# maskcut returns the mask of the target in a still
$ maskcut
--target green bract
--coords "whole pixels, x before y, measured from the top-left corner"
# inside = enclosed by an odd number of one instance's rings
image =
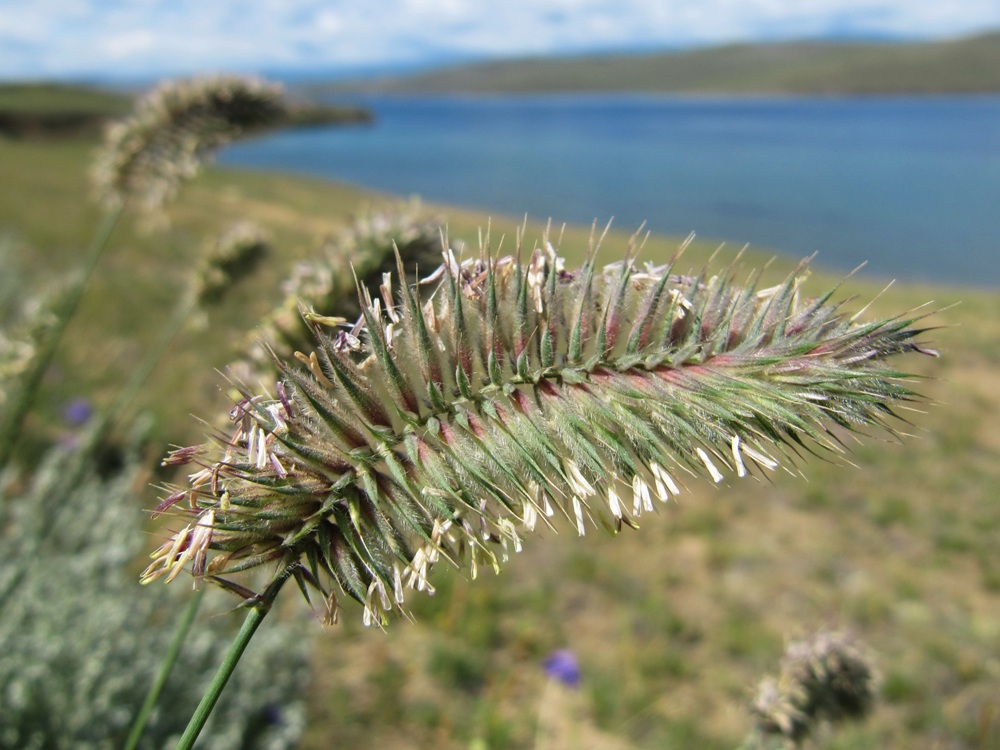
[[[364,603],[365,622],[385,623],[389,611],[403,609],[406,588],[429,589],[428,571],[439,558],[497,567],[535,524],[565,521],[581,535],[595,523],[614,531],[677,494],[690,478],[757,475],[791,461],[800,443],[839,451],[838,430],[888,425],[894,403],[915,398],[884,359],[918,348],[913,317],[861,323],[824,297],[806,300],[799,291],[801,272],[773,289],[736,285],[730,273],[688,277],[629,258],[600,270],[593,260],[570,272],[547,242],[526,264],[511,257],[457,261],[449,251],[442,267],[425,282],[437,288],[405,287],[394,294],[388,273],[379,299],[363,298],[363,315],[353,330],[316,327],[317,351],[298,355],[308,370],[284,363],[277,398],[248,395],[233,411],[236,433],[221,442],[217,461],[207,449],[181,449],[169,462],[199,461],[203,468],[160,506],[161,511],[186,498],[193,520],[157,551],[144,579],[175,577],[184,566],[247,597],[254,595],[228,578],[236,572],[267,563],[277,565],[275,578],[293,574],[303,590],[319,589],[334,616],[340,591]]]

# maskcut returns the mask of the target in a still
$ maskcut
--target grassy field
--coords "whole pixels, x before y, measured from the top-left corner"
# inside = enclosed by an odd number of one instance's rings
[[[477,582],[440,568],[437,595],[416,604],[416,623],[395,622],[387,635],[363,629],[356,610],[319,639],[310,694],[311,724],[302,748],[351,747],[465,749],[535,748],[539,714],[554,715],[571,748],[735,748],[750,724],[746,701],[758,678],[775,671],[786,640],[825,627],[851,629],[875,652],[883,677],[881,702],[870,722],[822,737],[817,746],[831,750],[899,749],[984,750],[1000,747],[1000,507],[996,494],[1000,470],[1000,293],[900,285],[874,303],[871,315],[896,313],[932,300],[936,309],[961,304],[935,316],[932,338],[943,359],[912,358],[903,364],[923,377],[917,387],[933,402],[924,413],[913,413],[904,443],[874,437],[855,447],[850,466],[811,460],[799,476],[778,475],[772,485],[746,480],[715,488],[693,483],[679,501],[616,537],[536,534],[499,577],[487,572]],[[58,415],[75,396],[106,404],[156,334],[157,322],[168,314],[205,240],[234,220],[248,217],[273,233],[273,250],[259,270],[210,315],[209,326],[179,336],[137,405],[155,421],[149,457],[153,464],[171,443],[199,442],[206,428],[190,415],[211,421],[229,409],[218,371],[240,351],[256,321],[280,299],[280,283],[295,260],[312,255],[323,237],[343,227],[364,207],[392,205],[393,199],[343,185],[285,176],[211,169],[184,189],[165,230],[148,234],[128,221],[115,236],[45,385],[43,407],[30,425],[23,452],[71,434]],[[85,139],[43,143],[0,140],[0,240],[11,256],[3,272],[30,290],[72,271],[99,219],[84,178],[95,143]],[[572,648],[582,663],[582,687],[569,696],[546,692],[541,662],[555,648]],[[427,206],[447,219],[451,237],[472,241],[488,217],[443,207]],[[589,228],[569,228],[561,246],[568,259],[581,260]],[[648,259],[665,259],[678,244],[677,238],[653,237],[643,254]],[[864,305],[880,288],[862,280],[849,280],[842,291]],[[495,216],[491,235],[511,247],[516,222]],[[715,248],[695,244],[684,262],[697,270]],[[619,257],[627,238],[614,234],[602,254],[609,263]],[[794,265],[793,259],[777,259],[768,273],[776,280]],[[136,495],[136,513],[156,503],[153,489]],[[817,291],[837,280],[817,270],[808,286]],[[771,256],[751,251],[742,262],[748,269]],[[541,225],[528,226],[529,243],[540,235]]]
[[[353,88],[392,92],[463,92],[634,91],[684,93],[807,94],[816,95],[898,93],[913,94],[994,92],[1000,90],[1000,33],[965,39],[923,43],[838,42],[799,42],[756,44],[738,44],[689,50],[630,54],[613,54],[502,60],[454,66],[415,75],[357,82]]]

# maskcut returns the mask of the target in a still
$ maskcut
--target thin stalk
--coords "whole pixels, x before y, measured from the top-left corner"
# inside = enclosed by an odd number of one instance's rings
[[[184,733],[176,746],[176,750],[191,750],[200,733],[211,714],[223,690],[254,634],[269,611],[278,592],[291,573],[293,567],[287,567],[284,573],[273,581],[256,602],[252,604],[241,628],[226,654],[216,674],[189,722]]]
[[[9,462],[23,423],[35,402],[42,380],[53,358],[64,333],[74,315],[90,278],[99,261],[111,235],[123,212],[124,203],[107,212],[86,254],[81,277],[66,293],[56,313],[56,323],[48,335],[30,371],[24,376],[22,388],[0,426],[0,469],[4,468]]]
[[[189,631],[204,595],[205,588],[203,587],[196,591],[191,598],[178,623],[171,643],[161,663],[159,671],[149,691],[143,704],[137,714],[129,735],[124,746],[124,750],[134,750],[137,746],[147,723],[158,700],[164,686],[180,654],[184,642]]]

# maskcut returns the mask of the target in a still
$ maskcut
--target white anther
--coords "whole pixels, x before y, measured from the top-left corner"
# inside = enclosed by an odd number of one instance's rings
[[[695,451],[709,472],[714,482],[718,483],[722,481],[724,477],[723,476],[712,462],[708,455],[703,449],[699,447]]]

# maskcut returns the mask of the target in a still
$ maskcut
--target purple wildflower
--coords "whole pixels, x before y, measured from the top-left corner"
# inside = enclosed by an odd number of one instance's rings
[[[281,726],[285,724],[285,721],[281,705],[274,703],[268,703],[263,710],[263,717],[268,726]]]
[[[62,410],[62,416],[64,420],[68,425],[76,427],[85,424],[92,417],[94,409],[92,405],[88,399],[81,397],[77,397],[68,402]]]
[[[568,649],[558,649],[550,654],[543,663],[546,673],[549,678],[557,681],[568,687],[574,688],[579,686],[581,679],[579,664],[573,652]]]

